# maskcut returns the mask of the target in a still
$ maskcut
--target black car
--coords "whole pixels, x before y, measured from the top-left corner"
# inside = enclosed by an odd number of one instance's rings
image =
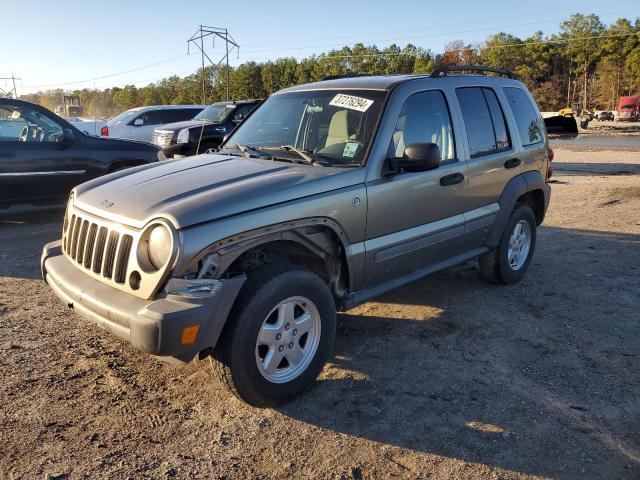
[[[608,111],[604,111],[600,113],[597,118],[601,121],[614,121],[614,115],[612,112]]]
[[[246,118],[253,109],[259,104],[262,100],[245,100],[232,102],[221,102],[210,105],[199,113],[191,120],[167,124],[157,128],[153,134],[153,143],[164,150],[165,156],[176,158],[193,155],[204,152],[211,148],[216,148],[221,144],[225,136],[229,133]]]
[[[70,191],[74,186],[99,176],[129,167],[155,162],[166,157],[157,147],[146,143],[118,139],[94,137],[83,133],[67,121],[45,108],[29,102],[11,99],[0,99],[0,208],[5,208],[13,204],[32,203],[37,205],[57,203],[66,200]]]

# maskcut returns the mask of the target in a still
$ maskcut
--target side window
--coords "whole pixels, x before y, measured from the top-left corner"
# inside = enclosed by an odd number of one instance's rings
[[[507,128],[503,110],[502,109],[494,91],[488,88],[483,88],[483,93],[487,102],[490,111],[494,133],[496,140],[496,147],[498,151],[511,150],[511,139]]]
[[[254,105],[242,105],[237,108],[234,112],[232,116],[231,121],[234,123],[240,123],[250,112],[253,106]]]
[[[37,110],[21,106],[2,106],[0,109],[0,142],[5,141],[38,142],[61,142],[63,139],[63,127],[58,123],[49,117]]]
[[[141,114],[138,118],[142,118],[144,126],[152,125],[156,125],[164,123],[163,118],[163,114],[162,110],[151,110]]]
[[[183,121],[190,120],[201,111],[200,109],[186,108],[183,109],[178,108],[174,109],[164,109],[164,123],[170,123]]]
[[[495,94],[491,89],[478,87],[466,87],[455,90],[462,111],[470,150],[470,157],[474,158],[510,149],[511,144],[503,113]]]
[[[389,147],[388,156],[393,157],[402,157],[406,147],[413,143],[421,142],[436,143],[440,149],[443,162],[455,159],[455,149],[452,125],[449,110],[443,92],[433,90],[414,94],[407,98],[401,110]]]
[[[510,87],[505,87],[504,91],[514,115],[523,145],[526,146],[536,144],[543,141],[543,130],[539,114],[527,95],[520,88]]]

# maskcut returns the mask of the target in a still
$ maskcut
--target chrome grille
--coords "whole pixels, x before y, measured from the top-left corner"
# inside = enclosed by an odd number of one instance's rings
[[[161,147],[165,147],[170,145],[173,137],[173,132],[169,131],[155,130],[153,133],[153,143]]]
[[[110,231],[107,227],[101,226],[89,219],[84,219],[74,214],[69,225],[70,230],[67,234],[66,240],[63,245],[66,255],[80,266],[113,281],[123,285],[127,277],[127,268],[134,238],[128,234],[122,234],[114,229]]]
[[[146,229],[160,222],[172,231],[173,260],[177,254],[177,234],[164,218],[150,221],[143,229],[106,219],[91,212],[76,207],[71,203],[66,210],[62,238],[62,249],[65,256],[75,267],[97,280],[112,287],[144,299],[150,299],[156,294],[169,274],[172,259],[161,269],[151,269],[138,254],[139,246]],[[133,284],[129,284],[129,277],[135,272],[142,278]]]

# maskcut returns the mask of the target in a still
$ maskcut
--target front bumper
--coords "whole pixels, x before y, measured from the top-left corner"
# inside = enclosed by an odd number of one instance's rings
[[[201,298],[178,295],[169,295],[153,300],[141,299],[114,288],[86,275],[68,260],[61,252],[61,241],[45,244],[41,260],[43,278],[60,298],[79,315],[131,343],[136,349],[159,357],[164,360],[177,360],[185,363],[191,361],[200,351],[215,347],[232,305],[246,277],[239,277],[223,280],[221,288],[213,295]],[[194,343],[183,344],[183,329],[200,325]]]
[[[165,146],[160,147],[164,153],[168,158],[172,158],[176,155],[181,156],[191,156],[196,154],[196,145],[189,143],[183,143],[181,144],[173,144]]]

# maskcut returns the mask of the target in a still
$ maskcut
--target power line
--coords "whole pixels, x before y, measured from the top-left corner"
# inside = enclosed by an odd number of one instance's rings
[[[513,43],[482,48],[486,49],[500,49],[520,47],[522,46],[540,44],[555,44],[577,42],[593,39],[635,36],[640,35],[640,32],[628,32],[617,34],[605,34],[573,39],[551,39],[536,41],[526,41],[519,43]],[[45,85],[27,86],[23,86],[27,88],[42,88],[46,87],[71,85],[109,78],[120,75],[137,71],[157,65],[169,62],[179,58],[187,57],[187,54],[181,56],[175,57],[144,66],[117,73],[80,81],[62,83]],[[401,52],[397,52],[387,53],[380,52],[369,54],[344,54],[324,55],[324,58],[346,58],[365,57],[406,56],[416,56],[416,54]],[[458,49],[447,49],[444,51],[464,51],[475,50],[478,48],[470,47],[465,47]],[[293,58],[297,60],[308,58],[308,56],[291,56],[287,58]],[[242,60],[256,60],[255,56],[243,57]],[[397,38],[381,41],[399,41],[407,38]],[[254,53],[272,50],[260,50],[258,51],[245,51],[245,53]],[[471,31],[455,32],[450,34],[467,33]],[[228,60],[228,54],[231,50],[222,58]],[[146,80],[133,81],[139,83]],[[419,37],[407,37],[410,39]],[[302,48],[313,48],[311,47],[299,47]],[[321,46],[316,46],[315,48],[321,48]],[[237,59],[242,59],[239,55]],[[227,67],[227,76],[229,71]]]
[[[34,85],[24,85],[25,88],[41,88],[60,87],[88,83],[131,73],[171,62],[187,57],[189,52],[186,54],[180,55],[130,69],[87,79],[81,80],[48,84]],[[425,38],[472,33],[500,28],[507,28],[534,25],[544,23],[549,23],[564,20],[562,19],[552,19],[547,20],[507,25],[502,25],[495,27],[485,27],[476,29],[462,30],[454,32],[448,32],[432,33],[407,37],[380,39],[374,41],[378,42],[392,42],[404,40],[410,40],[418,38]],[[245,53],[255,53],[270,52],[290,50],[301,50],[315,48],[328,48],[338,46],[344,46],[344,44],[332,43],[332,44],[297,46],[287,48],[250,50]],[[599,13],[599,15],[606,15],[634,11],[638,9],[627,9],[618,11],[606,12]],[[412,31],[406,29],[402,30],[379,32],[380,36],[392,33]],[[452,24],[446,26],[453,26],[462,25],[470,23],[478,23],[476,22],[471,22]],[[502,17],[502,19],[513,18],[518,18],[523,15]],[[355,43],[368,43],[373,40],[362,40]],[[425,27],[412,30],[415,31],[422,31],[430,27]],[[292,44],[295,42],[279,42],[279,44]],[[364,35],[371,35],[366,33]]]

